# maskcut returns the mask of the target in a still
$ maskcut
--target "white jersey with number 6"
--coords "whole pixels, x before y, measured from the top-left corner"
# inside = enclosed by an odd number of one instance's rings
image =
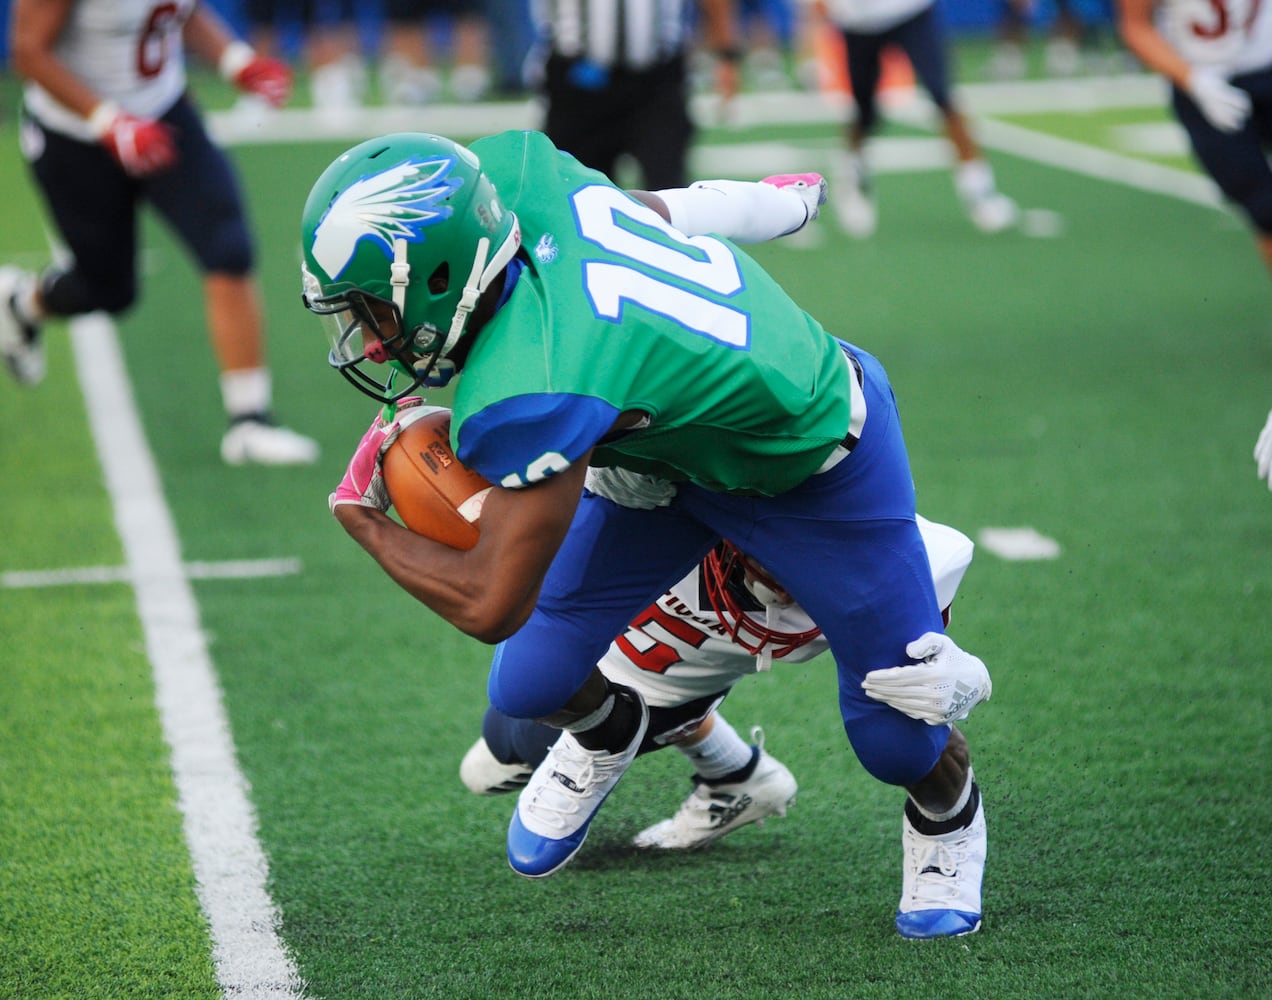
[[[54,50],[60,61],[104,100],[114,101],[127,113],[146,118],[156,118],[168,110],[184,92],[186,84],[182,30],[195,7],[195,0],[80,0],[74,3]],[[87,141],[94,139],[85,119],[63,106],[38,84],[28,83],[24,91],[27,109],[48,129]]]

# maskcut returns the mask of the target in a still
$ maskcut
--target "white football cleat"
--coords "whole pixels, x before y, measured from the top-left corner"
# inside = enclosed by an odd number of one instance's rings
[[[807,214],[804,225],[817,219],[821,208],[827,200],[828,188],[826,179],[818,173],[811,172],[807,173],[773,175],[762,179],[762,183],[781,189],[789,190],[799,195],[805,205]]]
[[[860,155],[848,154],[838,161],[837,194],[835,203],[836,213],[841,227],[849,236],[859,239],[869,238],[877,229],[877,211],[873,195],[871,178]]]
[[[255,416],[234,420],[221,441],[221,453],[224,463],[235,466],[249,464],[279,466],[313,464],[319,457],[320,449],[315,441],[287,428],[274,424],[266,415]]]
[[[19,384],[34,385],[42,381],[46,373],[46,359],[38,325],[25,320],[18,313],[15,300],[19,294],[24,294],[35,279],[34,275],[15,266],[0,267],[0,351],[11,374]]]
[[[640,714],[640,721],[635,734],[627,746],[615,753],[588,750],[568,731],[564,731],[534,772],[520,795],[507,833],[507,855],[510,866],[519,874],[532,878],[548,877],[568,863],[582,846],[592,819],[638,753],[648,727],[649,711],[643,699],[636,692],[626,689],[636,699]]]
[[[996,192],[967,203],[967,209],[972,222],[981,232],[989,234],[997,233],[1014,227],[1018,222],[1020,213],[1017,205],[1011,198]]]
[[[504,763],[496,759],[483,736],[477,740],[465,755],[460,766],[460,777],[466,787],[475,794],[488,795],[507,793],[524,787],[534,770],[530,765],[520,762]]]
[[[704,847],[731,832],[752,823],[761,825],[768,816],[785,816],[787,810],[794,802],[798,786],[795,778],[785,766],[763,750],[763,734],[757,728],[752,737],[758,740],[758,758],[753,772],[746,780],[733,783],[708,784],[695,776],[695,787],[674,816],[641,831],[633,840],[633,845],[643,849],[688,850]]]
[[[981,890],[987,850],[986,823],[977,788],[977,808],[971,825],[944,834],[928,836],[917,833],[907,816],[903,817],[903,890],[896,918],[896,928],[903,937],[915,939],[958,936],[976,932],[981,924]]]

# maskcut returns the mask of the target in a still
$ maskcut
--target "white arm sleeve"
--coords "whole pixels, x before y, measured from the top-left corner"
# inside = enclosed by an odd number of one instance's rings
[[[803,226],[808,216],[808,209],[803,199],[796,192],[761,182],[726,180],[697,181],[687,188],[668,189],[655,192],[668,207],[671,224],[688,236],[715,234],[740,243],[764,242],[790,233]]]

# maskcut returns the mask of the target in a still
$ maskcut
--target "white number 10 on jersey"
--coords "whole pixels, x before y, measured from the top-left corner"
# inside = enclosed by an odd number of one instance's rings
[[[692,332],[736,349],[748,349],[750,340],[750,315],[723,302],[743,288],[740,269],[728,245],[708,236],[687,237],[675,230],[655,211],[635,201],[616,188],[598,185],[583,188],[572,196],[578,232],[585,239],[633,263],[625,264],[601,261],[585,261],[582,278],[595,315],[621,324],[625,306],[630,303],[671,320]],[[640,227],[664,233],[673,246],[618,224],[620,215]]]

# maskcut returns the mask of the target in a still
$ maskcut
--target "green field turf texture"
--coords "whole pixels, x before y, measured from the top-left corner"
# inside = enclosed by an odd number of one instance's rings
[[[983,932],[967,939],[921,943],[899,940],[890,922],[899,890],[901,794],[866,777],[842,738],[829,659],[744,682],[725,707],[739,731],[763,724],[770,750],[792,768],[802,787],[792,814],[688,856],[646,857],[624,846],[637,829],[671,812],[688,790],[688,769],[673,752],[641,760],[604,809],[576,862],[542,884],[517,879],[502,857],[511,798],[475,799],[457,781],[457,762],[477,734],[489,654],[401,594],[329,519],[324,500],[374,409],[325,366],[318,324],[298,306],[296,219],[310,180],[343,145],[238,149],[261,244],[280,415],[320,437],[326,455],[313,470],[226,470],[215,457],[222,420],[196,281],[164,232],[148,227],[144,302],[120,327],[142,413],[188,560],[300,557],[300,576],[194,584],[244,769],[251,783],[286,941],[314,997],[1233,997],[1264,996],[1272,985],[1268,927],[1270,798],[1267,653],[1272,497],[1256,482],[1249,449],[1272,401],[1272,322],[1267,285],[1243,226],[1229,215],[997,156],[1000,185],[1024,204],[1063,215],[1060,238],[979,237],[962,217],[943,172],[880,176],[880,233],[868,243],[849,242],[823,219],[818,247],[759,247],[757,253],[831,330],[875,352],[888,366],[902,409],[923,513],[975,534],[986,526],[1032,526],[1063,546],[1057,561],[1013,563],[980,550],[956,606],[952,633],[990,665],[996,693],[967,723],[991,837]],[[3,801],[0,996],[208,996],[216,993],[127,588],[112,586],[3,591],[0,620],[12,673],[0,731]],[[120,562],[62,331],[52,330],[51,380],[35,393],[0,384],[8,534],[0,569],[28,570]],[[40,249],[26,217],[2,237],[6,254]],[[21,190],[13,156],[0,158],[5,191]]]

